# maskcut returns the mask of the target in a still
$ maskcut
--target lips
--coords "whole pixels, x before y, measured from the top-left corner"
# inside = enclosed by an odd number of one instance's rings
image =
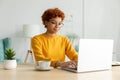
[[[58,31],[60,29],[54,28],[54,31]]]

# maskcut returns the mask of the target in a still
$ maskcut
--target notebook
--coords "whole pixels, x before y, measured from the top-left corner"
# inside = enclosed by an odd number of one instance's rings
[[[79,47],[78,58],[78,62],[77,69],[65,68],[62,69],[75,72],[85,72],[94,71],[107,70],[111,69],[112,60],[113,46],[113,40],[109,39],[80,39],[79,42]]]

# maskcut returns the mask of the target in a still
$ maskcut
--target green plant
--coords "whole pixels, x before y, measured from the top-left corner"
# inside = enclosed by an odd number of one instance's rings
[[[11,48],[7,49],[5,51],[5,59],[8,60],[14,60],[15,58],[15,54],[16,54],[14,50]]]

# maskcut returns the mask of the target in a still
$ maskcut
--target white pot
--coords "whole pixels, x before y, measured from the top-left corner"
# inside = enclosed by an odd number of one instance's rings
[[[4,63],[4,68],[7,69],[13,69],[17,67],[17,63],[16,60],[5,60]]]

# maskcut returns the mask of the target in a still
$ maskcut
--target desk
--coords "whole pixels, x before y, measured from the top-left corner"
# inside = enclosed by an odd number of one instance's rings
[[[58,69],[53,69],[49,71],[36,71],[33,65],[18,65],[16,69],[10,70],[4,70],[3,65],[4,64],[0,64],[0,80],[120,80],[120,66],[116,66],[112,67],[112,70],[102,71],[95,72],[79,73],[75,73],[71,72]]]

